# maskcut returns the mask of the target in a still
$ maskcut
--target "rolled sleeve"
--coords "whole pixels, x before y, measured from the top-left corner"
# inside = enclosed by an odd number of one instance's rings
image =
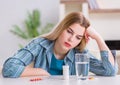
[[[100,51],[101,59],[101,60],[96,59],[93,55],[89,54],[90,56],[90,71],[96,74],[96,75],[105,76],[115,76],[117,74],[118,68],[116,61],[114,66],[110,63],[109,58],[108,51]],[[114,53],[113,56],[115,57]]]
[[[22,62],[23,61],[21,61],[17,59],[13,59],[15,58],[12,59],[8,59],[4,65],[3,68],[2,73],[4,77],[8,77],[15,78],[19,77],[23,71],[25,67]]]
[[[114,67],[111,63],[110,64],[108,51],[102,51],[100,52],[101,56],[102,62],[104,69],[104,74],[102,75],[107,76],[113,76],[117,74],[117,65],[115,63]],[[114,53],[113,56],[115,56]]]

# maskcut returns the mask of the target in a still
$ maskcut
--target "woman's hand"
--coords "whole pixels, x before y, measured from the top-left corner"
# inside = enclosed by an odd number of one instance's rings
[[[40,75],[43,76],[50,76],[50,74],[45,70],[40,68]]]
[[[89,37],[96,40],[98,46],[100,51],[108,51],[110,58],[109,56],[109,60],[114,67],[114,59],[112,54],[110,50],[106,44],[103,39],[99,34],[99,33],[95,31],[95,29],[89,27],[89,29],[88,27],[85,33],[85,36],[88,41]]]
[[[98,31],[97,33],[96,30],[90,27],[88,28],[87,29],[85,33],[85,38],[88,39],[89,39],[89,37],[93,39],[97,39],[95,38],[99,37]]]
[[[50,74],[45,70],[41,68],[36,68],[30,67],[26,67],[21,75],[21,77],[30,76],[50,76]]]

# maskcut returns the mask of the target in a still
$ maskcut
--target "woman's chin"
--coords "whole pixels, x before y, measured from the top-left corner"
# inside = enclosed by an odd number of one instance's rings
[[[66,47],[63,47],[64,52],[65,51],[69,51],[70,49],[71,48],[64,46]]]

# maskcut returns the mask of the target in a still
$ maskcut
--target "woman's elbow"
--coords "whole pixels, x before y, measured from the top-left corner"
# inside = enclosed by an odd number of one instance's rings
[[[2,70],[2,76],[6,78],[16,78],[20,76],[15,76],[15,74],[14,69],[12,69],[4,67]]]
[[[115,69],[106,70],[105,75],[106,76],[113,76],[117,75],[118,69],[117,68]]]
[[[15,63],[8,63],[10,64],[6,64],[3,66],[2,73],[3,77],[10,78],[16,78],[20,77],[21,74],[24,69],[24,66],[13,64]]]

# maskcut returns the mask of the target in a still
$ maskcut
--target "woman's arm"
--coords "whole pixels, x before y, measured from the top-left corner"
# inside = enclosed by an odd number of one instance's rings
[[[25,68],[21,75],[20,74],[21,77],[30,76],[50,76],[50,74],[48,72],[41,68],[37,68],[29,67],[25,67]]]
[[[41,49],[41,46],[39,44],[39,39],[35,39],[37,40],[34,40],[31,42],[25,47],[21,49],[11,57],[6,60],[3,66],[2,73],[3,76],[6,77],[12,77],[13,78],[20,77],[20,76],[23,72],[24,75],[22,76],[26,75],[24,73],[24,69],[26,74],[27,73],[26,70],[27,70],[26,67],[28,65],[33,61],[34,61],[34,60],[39,53]]]
[[[101,36],[92,28],[88,28],[86,31],[86,35],[87,37],[91,37],[92,39],[96,40],[97,43],[100,50],[101,51],[108,51],[109,59],[110,63],[114,66],[114,58],[110,50],[106,44]]]

